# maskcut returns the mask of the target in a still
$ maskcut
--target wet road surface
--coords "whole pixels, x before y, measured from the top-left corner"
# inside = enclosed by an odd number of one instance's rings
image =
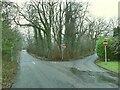
[[[118,77],[115,76],[109,73],[108,71],[101,68],[95,65],[94,62],[96,60],[97,56],[96,54],[86,57],[86,58],[74,61],[66,61],[62,62],[48,61],[39,60],[29,54],[24,50],[22,52],[21,50],[20,63],[20,67],[16,77],[16,79],[12,87],[13,88],[118,88]]]

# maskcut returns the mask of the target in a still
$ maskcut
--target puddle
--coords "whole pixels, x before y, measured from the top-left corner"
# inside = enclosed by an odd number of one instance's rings
[[[106,76],[102,75],[100,75],[98,80],[101,82],[103,81],[106,82],[111,82],[115,84],[117,84],[119,83],[115,80]]]
[[[118,85],[118,78],[114,76],[114,77],[108,73],[106,72],[100,72],[86,71],[80,71],[77,69],[73,67],[73,68],[70,69],[71,72],[75,75],[81,79],[83,79],[81,80],[87,83],[110,83]]]

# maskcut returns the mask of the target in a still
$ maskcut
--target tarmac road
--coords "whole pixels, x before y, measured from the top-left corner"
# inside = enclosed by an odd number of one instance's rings
[[[98,56],[94,54],[83,59],[72,61],[62,61],[64,62],[49,61],[39,60],[27,53],[26,50],[22,50],[24,51],[21,51],[20,62],[20,68],[17,74],[16,79],[12,87],[13,88],[118,88],[118,77],[111,75],[108,71],[101,68],[95,65],[94,62]]]

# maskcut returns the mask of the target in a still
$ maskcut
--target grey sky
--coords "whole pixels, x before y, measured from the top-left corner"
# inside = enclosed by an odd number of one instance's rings
[[[85,1],[83,2],[88,1],[90,2],[90,7],[89,8],[90,12],[93,16],[98,17],[111,18],[118,17],[118,3],[120,0],[75,0],[78,1]],[[26,1],[31,1],[29,0],[11,0],[9,1],[18,2],[16,3],[21,4],[25,2]]]

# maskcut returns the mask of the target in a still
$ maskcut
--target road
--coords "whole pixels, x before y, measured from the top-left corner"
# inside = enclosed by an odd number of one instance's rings
[[[16,77],[16,79],[12,87],[13,88],[118,88],[118,84],[117,86],[118,81],[118,77],[116,77],[110,74],[109,73],[108,71],[101,68],[95,65],[94,62],[96,60],[97,56],[96,54],[86,57],[86,58],[74,61],[62,61],[64,62],[49,61],[39,60],[29,54],[24,50],[22,52],[21,50],[20,63],[20,67]]]

